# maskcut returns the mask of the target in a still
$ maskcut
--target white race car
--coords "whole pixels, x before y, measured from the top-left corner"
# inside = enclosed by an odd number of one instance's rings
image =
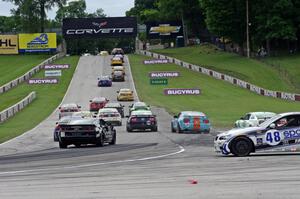
[[[214,142],[215,151],[227,155],[232,154],[236,156],[247,156],[251,153],[261,151],[282,151],[293,152],[300,151],[300,112],[291,112],[279,114],[266,121],[255,127],[241,128],[237,128],[218,134],[215,139]]]
[[[120,114],[116,108],[104,108],[100,109],[97,116],[99,119],[103,119],[106,122],[114,126],[121,126],[122,124],[122,119]]]
[[[235,123],[235,127],[240,128],[250,127],[257,126],[262,123],[268,119],[269,119],[276,115],[276,113],[270,112],[250,112],[245,115],[245,116],[240,118],[240,120],[237,120]]]

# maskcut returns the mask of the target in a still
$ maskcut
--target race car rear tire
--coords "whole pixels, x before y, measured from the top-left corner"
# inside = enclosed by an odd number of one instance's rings
[[[157,126],[155,128],[154,126],[151,130],[154,132],[157,132],[158,130]]]
[[[180,135],[181,132],[182,134],[183,132],[180,127],[179,122],[177,125],[177,131]]]
[[[74,144],[76,148],[82,147],[81,146],[81,144]]]
[[[233,154],[234,155],[240,157],[248,156],[253,150],[253,144],[251,140],[249,138],[245,137],[238,137],[233,140],[230,146],[230,149]]]
[[[116,143],[116,132],[115,132],[111,141],[110,143],[109,141],[109,145],[115,145]]]
[[[67,148],[68,145],[64,142],[63,141],[59,141],[59,148],[63,148],[63,149]]]
[[[174,129],[172,123],[171,126],[171,132],[174,133],[177,131]]]
[[[98,147],[103,147],[104,145],[104,137],[102,134],[98,139],[96,145]]]
[[[127,132],[132,132],[132,129],[129,127],[126,128]]]

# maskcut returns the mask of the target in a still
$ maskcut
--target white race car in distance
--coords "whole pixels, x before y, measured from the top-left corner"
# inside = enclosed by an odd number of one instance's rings
[[[245,116],[240,118],[240,120],[237,120],[235,123],[235,127],[240,128],[250,127],[257,126],[262,123],[268,119],[269,119],[276,115],[276,113],[270,112],[250,112],[245,115]]]

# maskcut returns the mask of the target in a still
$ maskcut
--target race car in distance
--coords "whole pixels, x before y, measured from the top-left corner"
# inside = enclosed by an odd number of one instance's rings
[[[137,102],[133,103],[133,104],[129,106],[129,115],[130,115],[132,111],[141,110],[150,110],[150,106],[149,106],[144,102]]]
[[[124,117],[124,105],[121,104],[117,102],[113,102],[115,103],[107,103],[104,108],[116,108],[120,114],[123,119]]]
[[[127,116],[128,118],[126,125],[126,128],[127,132],[131,132],[134,130],[148,130],[148,129],[152,131],[157,132],[158,129],[157,124],[156,116],[149,110],[135,110],[137,111],[132,111],[130,116]]]
[[[110,77],[108,76],[102,76],[98,78],[98,87],[111,87],[112,85],[112,81]]]
[[[63,117],[72,115],[75,111],[76,112],[80,111],[81,108],[82,107],[74,103],[69,103],[71,104],[64,104],[59,107],[59,119]]]
[[[124,52],[122,48],[114,48],[111,53],[113,55],[120,54],[124,55]]]
[[[211,127],[210,122],[208,118],[205,114],[201,112],[191,111],[182,111],[184,112],[180,112],[178,115],[174,116],[173,120],[171,122],[171,131],[174,132],[182,133],[185,132],[198,132],[209,133]]]
[[[121,58],[119,57],[113,57],[111,60],[111,66],[122,66],[123,64],[123,62]]]
[[[113,72],[112,73],[112,81],[116,82],[117,81],[123,81],[124,83],[125,79],[125,76],[123,72],[121,71],[115,71]]]
[[[116,144],[116,132],[113,126],[111,126],[104,121],[94,118],[83,118],[81,119],[71,120],[66,124],[60,124],[60,130],[58,135],[59,141],[59,148],[66,148],[73,143],[77,148],[82,144],[95,144],[98,146],[104,146],[105,143],[112,145]]]
[[[120,54],[116,54],[112,57],[119,57],[122,61],[124,64],[124,55]]]
[[[76,120],[82,119],[82,116],[75,116],[74,114],[72,115],[63,117],[57,122],[56,123],[56,124],[53,135],[54,141],[54,142],[58,142],[59,141],[60,125],[64,124],[68,124],[71,120],[75,120],[78,119]]]
[[[103,108],[109,101],[107,98],[103,97],[96,97],[91,100],[90,101],[90,111],[94,112],[98,112],[98,110]]]
[[[97,115],[97,116],[99,119],[103,119],[106,122],[114,126],[121,126],[122,124],[122,119],[120,114],[116,108],[102,108],[104,109],[100,109]]]
[[[80,111],[78,112],[74,112],[72,115],[72,117],[78,117],[76,116],[83,118],[91,118],[95,116],[95,113],[88,111]]]
[[[116,71],[121,71],[125,76],[125,67],[123,66],[113,66],[112,69],[112,74]]]
[[[258,125],[266,120],[271,118],[276,115],[276,113],[270,112],[249,112],[251,113],[247,113],[244,117],[241,117],[239,121],[238,119],[235,123],[235,127],[238,128],[242,128],[254,126],[258,126]]]
[[[99,55],[101,56],[105,56],[109,55],[108,51],[100,51]]]
[[[133,91],[131,89],[123,88],[124,89],[120,89],[120,90],[116,92],[118,93],[117,98],[118,101],[132,101],[134,100]]]
[[[214,143],[215,151],[227,155],[232,154],[236,156],[247,156],[251,153],[262,151],[286,151],[290,152],[299,151],[300,147],[300,112],[291,112],[279,114],[264,122],[260,124],[256,127],[240,128],[236,128],[219,134],[215,137]]]

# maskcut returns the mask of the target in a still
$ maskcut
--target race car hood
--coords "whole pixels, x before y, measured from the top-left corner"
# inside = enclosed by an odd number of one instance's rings
[[[260,131],[265,129],[262,127],[248,127],[246,128],[235,128],[228,131],[226,131],[222,133],[218,134],[218,136],[229,136],[230,134],[231,138],[233,136],[243,135],[257,131]]]

